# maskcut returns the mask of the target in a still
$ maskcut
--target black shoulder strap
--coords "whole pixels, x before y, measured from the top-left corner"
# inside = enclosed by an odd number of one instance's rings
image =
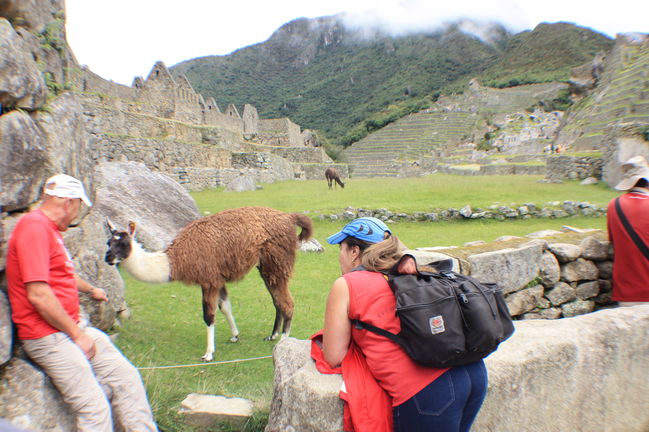
[[[620,196],[615,201],[615,207],[619,218],[627,232],[631,238],[638,248],[649,261],[649,249],[635,231],[626,217],[621,208],[620,201]]]
[[[364,329],[375,333],[385,337],[400,345],[404,350],[407,344],[404,339],[400,336],[390,332],[386,330],[372,325],[356,319],[351,322],[357,329]]]

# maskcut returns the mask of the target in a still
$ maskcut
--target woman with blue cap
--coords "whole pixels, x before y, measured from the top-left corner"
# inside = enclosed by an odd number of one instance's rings
[[[323,341],[324,360],[333,368],[342,363],[352,342],[363,353],[369,370],[380,386],[391,398],[394,431],[402,432],[425,431],[456,432],[469,430],[483,402],[487,388],[487,373],[483,361],[449,369],[428,368],[417,364],[397,344],[382,336],[352,326],[351,320],[357,319],[395,333],[400,333],[400,323],[395,313],[396,301],[383,273],[392,268],[399,260],[405,247],[383,222],[373,217],[362,217],[349,222],[340,232],[328,237],[328,243],[340,245],[339,260],[342,276],[335,281],[329,294],[326,308]],[[401,268],[401,272],[414,272]]]

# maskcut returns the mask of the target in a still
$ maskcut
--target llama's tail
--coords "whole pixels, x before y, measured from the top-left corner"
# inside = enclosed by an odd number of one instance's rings
[[[307,216],[303,214],[297,213],[293,213],[293,218],[295,225],[296,225],[302,228],[297,240],[302,241],[309,240],[313,233],[313,227],[312,220]]]
[[[339,186],[340,185],[343,189],[345,185],[337,175],[335,178],[335,179]]]

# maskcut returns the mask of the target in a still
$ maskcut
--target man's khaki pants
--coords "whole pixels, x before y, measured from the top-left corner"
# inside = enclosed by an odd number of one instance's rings
[[[35,340],[23,340],[24,348],[29,357],[45,371],[77,416],[77,431],[113,432],[113,419],[126,431],[157,431],[141,378],[135,367],[130,363],[112,343],[106,334],[95,328],[88,327],[83,330],[95,340],[96,354],[89,362],[82,351],[66,334],[60,332]]]

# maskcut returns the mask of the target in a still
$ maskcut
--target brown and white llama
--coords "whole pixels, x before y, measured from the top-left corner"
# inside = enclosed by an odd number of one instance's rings
[[[342,182],[336,169],[332,167],[330,167],[325,170],[325,177],[326,177],[329,189],[331,189],[333,184],[335,188],[335,183],[336,183],[342,187],[340,188],[344,188],[345,184]]]
[[[111,233],[105,260],[108,264],[120,266],[138,280],[154,283],[165,283],[173,280],[193,285],[200,285],[202,290],[203,319],[207,327],[207,348],[202,360],[211,361],[215,350],[214,337],[214,319],[217,305],[228,321],[232,333],[231,342],[238,342],[238,332],[224,283],[241,280],[255,264],[272,298],[276,311],[276,316],[271,334],[264,340],[275,340],[282,326],[282,337],[289,335],[294,305],[288,285],[294,266],[298,241],[308,240],[313,233],[312,222],[309,217],[298,213],[285,213],[274,209],[261,207],[245,207],[225,211],[195,220],[182,229],[165,251],[147,252],[135,239],[135,224],[131,221],[128,231],[118,231],[108,222]],[[301,228],[300,235],[296,234],[296,226]]]

